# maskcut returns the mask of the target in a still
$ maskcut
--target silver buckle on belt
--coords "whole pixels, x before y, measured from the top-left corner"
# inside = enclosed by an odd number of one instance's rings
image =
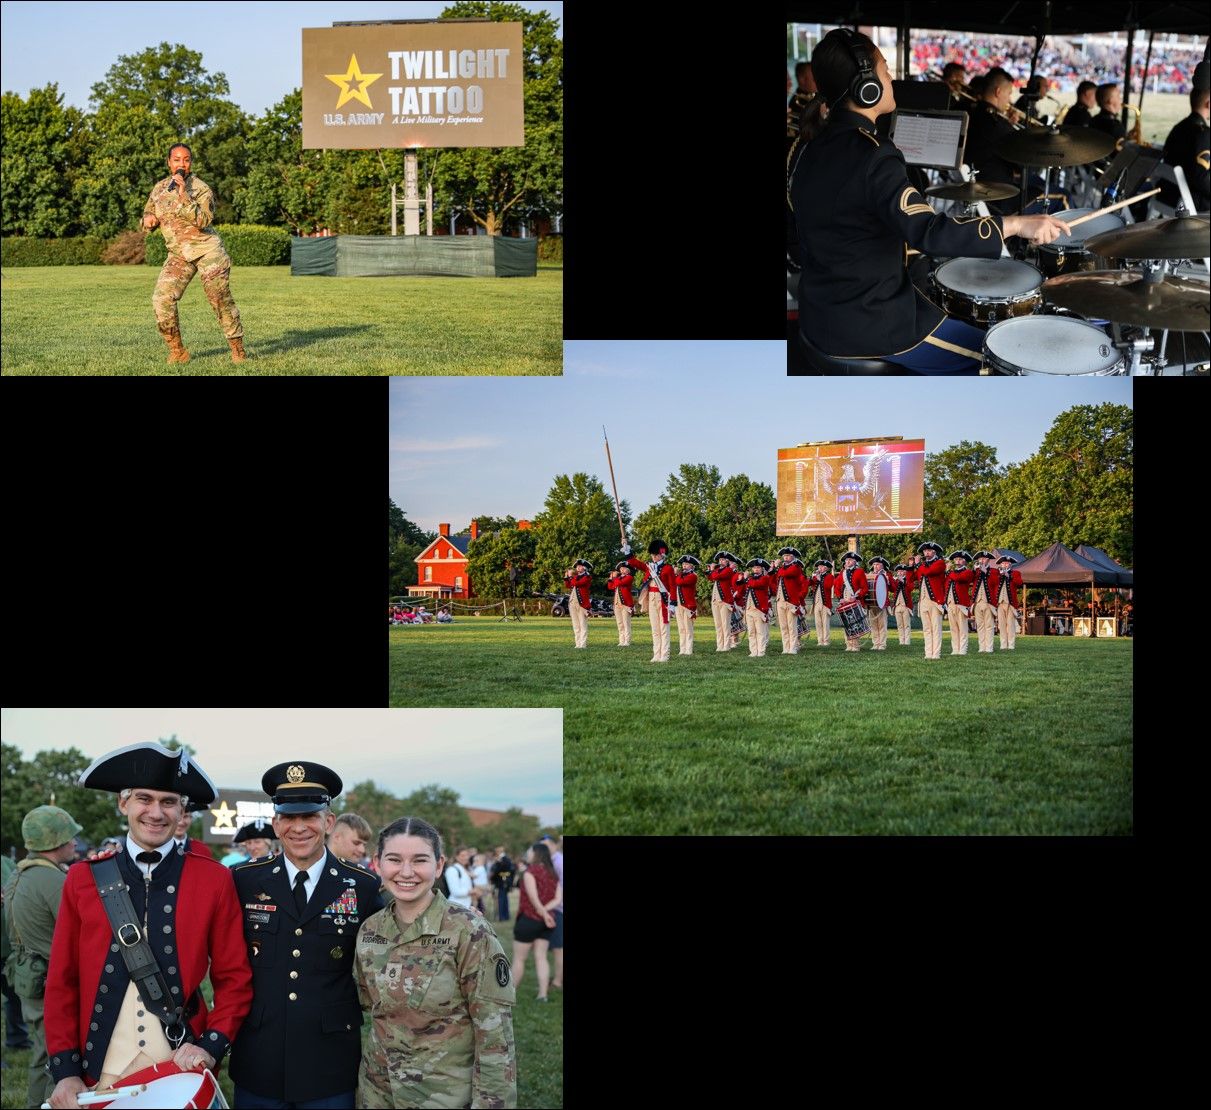
[[[141,934],[137,925],[128,922],[122,925],[118,931],[117,937],[120,943],[129,948],[136,946],[139,942],[141,938]],[[134,940],[127,940],[124,934],[128,928],[134,931]]]

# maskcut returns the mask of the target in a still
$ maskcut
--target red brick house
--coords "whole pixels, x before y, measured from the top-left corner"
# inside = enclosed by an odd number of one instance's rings
[[[418,566],[418,583],[409,589],[409,594],[427,596],[439,599],[452,598],[472,598],[474,594],[467,572],[467,554],[470,543],[479,536],[477,521],[472,521],[469,535],[450,535],[450,525],[446,523],[439,524],[439,536],[414,559]],[[531,523],[527,520],[518,521],[519,530],[530,529]]]

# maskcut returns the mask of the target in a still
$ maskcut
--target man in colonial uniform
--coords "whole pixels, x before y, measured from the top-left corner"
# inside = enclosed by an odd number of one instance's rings
[[[614,613],[619,635],[619,646],[631,646],[631,620],[634,601],[632,589],[633,575],[627,562],[623,560],[617,563],[606,583],[607,589],[612,591],[614,600]]]
[[[947,615],[950,626],[952,654],[963,655],[967,654],[968,627],[967,622],[971,607],[970,589],[975,576],[968,564],[972,556],[964,550],[959,550],[950,555],[953,568],[947,575],[946,597]]]
[[[574,633],[574,646],[578,649],[587,648],[587,633],[589,613],[591,608],[591,577],[592,565],[590,561],[582,558],[577,560],[572,569],[564,576],[565,587],[568,591],[568,608]]]
[[[992,564],[995,557],[992,552],[983,550],[975,552],[976,566],[973,588],[973,611],[976,627],[979,653],[994,653],[994,617],[999,580],[999,572]]]
[[[834,602],[854,598],[864,602],[867,591],[868,583],[865,573],[859,565],[859,556],[854,551],[847,551],[843,558],[843,571],[834,577],[832,585]],[[856,652],[860,650],[860,637],[846,634],[846,652]]]
[[[814,574],[808,581],[808,590],[813,614],[818,647],[828,647],[830,640],[830,623],[832,608],[833,565],[829,559],[821,558],[816,560]]]
[[[918,552],[924,559],[915,572],[916,583],[920,585],[919,612],[923,627],[925,659],[940,659],[942,628],[942,606],[945,601],[947,587],[945,562],[942,558],[942,547],[931,541],[920,545]]]
[[[784,547],[778,552],[782,561],[776,572],[777,592],[777,616],[781,634],[783,654],[797,654],[799,650],[799,619],[802,615],[808,581],[804,571],[801,553],[793,547]]]
[[[711,608],[715,629],[717,652],[726,652],[734,646],[731,635],[730,626],[734,598],[733,583],[735,575],[735,569],[728,553],[721,549],[713,557],[708,567],[708,577],[712,583],[711,592]]]
[[[120,846],[68,870],[52,944],[45,999],[45,1026],[50,1075],[57,1083],[49,1103],[57,1107],[75,1107],[77,1096],[94,1080],[104,1086],[149,1066],[171,1060],[182,1068],[216,1068],[235,1038],[252,1001],[251,974],[241,932],[239,902],[227,868],[175,845],[173,835],[187,800],[212,802],[216,787],[188,754],[151,741],[122,748],[96,759],[80,776],[79,786],[113,792],[130,829]],[[214,1008],[209,1010],[199,986],[208,975],[213,988]]]
[[[675,588],[674,571],[667,561],[668,545],[664,540],[656,539],[649,544],[650,562],[644,563],[630,555],[630,545],[623,545],[623,553],[628,556],[627,564],[635,570],[644,572],[648,577],[642,588],[646,590],[644,601],[648,612],[653,638],[653,663],[669,661],[670,648],[669,618],[671,606],[675,607],[673,592]]]
[[[874,556],[867,562],[871,570],[869,577],[869,590],[868,599],[874,599],[874,607],[869,610],[869,620],[871,631],[873,652],[886,650],[888,625],[888,612],[887,607],[892,601],[892,591],[890,587],[889,574],[892,565],[883,556]],[[879,583],[882,578],[886,600],[884,605],[878,605]]]
[[[329,806],[344,785],[334,771],[320,764],[299,760],[273,766],[262,777],[262,788],[274,804],[273,833],[282,846],[281,853],[234,867],[232,871],[253,978],[256,1001],[232,1053],[235,1110],[285,1106],[353,1108],[357,1086],[363,1017],[352,972],[358,930],[369,916],[382,908],[379,877],[339,858],[324,843],[337,821]]]
[[[748,572],[745,584],[745,619],[749,640],[750,657],[761,657],[765,656],[769,635],[769,616],[772,581],[768,574],[769,564],[758,556],[747,563]]]
[[[896,564],[893,570],[891,603],[896,619],[900,645],[911,646],[911,615],[913,603],[913,594],[914,576],[911,567],[907,564]]]
[[[700,560],[693,555],[687,554],[680,559],[681,572],[674,575],[674,583],[677,593],[677,621],[680,655],[692,655],[697,602],[697,575],[696,570],[700,565]]]
[[[1002,556],[998,561],[998,582],[996,591],[1001,650],[1014,650],[1017,627],[1017,616],[1021,602],[1022,577],[1020,572],[1014,568],[1015,560],[1009,556]]]

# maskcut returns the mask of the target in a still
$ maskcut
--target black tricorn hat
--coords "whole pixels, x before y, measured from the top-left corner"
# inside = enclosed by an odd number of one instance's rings
[[[778,555],[781,556],[788,554],[792,555],[800,559],[802,558],[801,552],[797,549],[787,545],[779,550]]]
[[[328,767],[315,763],[301,760],[282,763],[269,769],[262,778],[262,789],[273,801],[276,814],[295,814],[316,812],[328,806],[333,798],[341,793],[343,785],[339,776]]]
[[[1012,566],[1016,564],[1016,560],[1011,556],[1005,555],[997,559],[998,566],[1002,563],[1008,562]]]
[[[943,553],[943,548],[938,544],[932,541],[926,541],[919,546],[918,551],[919,554],[924,554],[926,549],[931,549],[940,557]]]
[[[974,558],[978,559],[982,557],[990,559],[995,559],[996,557],[994,553],[986,550],[980,550],[975,553]]]
[[[751,559],[747,562],[746,567],[760,566],[763,569],[767,569],[769,565],[764,558],[759,556]]]
[[[861,559],[857,552],[851,551],[846,551],[843,555],[843,560],[847,558],[852,558],[856,560],[860,563]]]
[[[967,551],[960,549],[952,553],[949,557],[951,559],[962,558],[969,562],[971,561],[972,557]]]
[[[700,560],[695,556],[691,554],[686,554],[676,561],[679,563],[689,562],[695,566],[700,566],[701,564]]]
[[[893,571],[905,570],[906,571],[912,569],[908,564],[899,563],[894,566]]]
[[[815,559],[813,567],[826,566],[831,570],[833,569],[833,564],[829,559],[822,557]]]
[[[79,776],[78,786],[118,793],[127,788],[143,788],[177,793],[187,796],[189,801],[206,805],[217,797],[216,786],[185,749],[173,750],[157,742],[142,742],[120,748],[99,757]]]
[[[887,559],[877,555],[872,557],[868,561],[868,565],[872,565],[876,563],[881,563],[885,569],[891,569],[891,565]]]
[[[275,836],[271,822],[264,818],[258,818],[242,826],[232,839],[232,843],[243,843],[252,839],[259,839],[274,840]]]
[[[615,570],[630,569],[629,563],[625,560],[620,560],[614,567]]]
[[[593,566],[590,560],[586,558],[579,558],[575,560],[574,565],[583,565],[589,572],[593,572]]]
[[[722,558],[731,559],[731,555],[724,549],[720,549],[711,557],[711,562],[716,563]]]
[[[656,555],[662,553],[667,554],[669,547],[666,541],[659,539],[654,539],[649,543],[648,551],[650,555]]]

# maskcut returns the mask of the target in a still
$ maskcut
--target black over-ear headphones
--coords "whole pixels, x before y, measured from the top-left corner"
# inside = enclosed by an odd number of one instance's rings
[[[873,107],[880,101],[883,91],[882,84],[875,74],[870,57],[864,49],[855,47],[853,40],[853,32],[847,28],[838,28],[850,56],[859,69],[850,84],[847,93],[856,104],[865,108]]]

